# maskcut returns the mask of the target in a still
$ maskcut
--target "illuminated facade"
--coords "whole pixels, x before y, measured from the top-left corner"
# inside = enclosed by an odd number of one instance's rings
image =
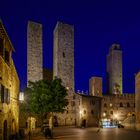
[[[125,120],[126,119],[130,116],[134,114],[135,110],[135,94],[124,94],[122,95],[104,95],[102,99],[101,106],[101,119],[104,124],[102,125],[114,126],[118,124],[119,123],[123,123]]]
[[[123,93],[122,84],[122,52],[119,44],[113,44],[110,49],[109,52],[109,54],[107,56],[107,93],[112,94],[121,94]]]
[[[89,127],[91,126],[98,127],[101,114],[100,115],[101,111],[100,113],[101,107],[101,102],[102,98],[96,96],[92,96],[86,95],[79,93],[77,93],[76,98],[77,98],[76,107],[77,109],[76,114],[77,122],[76,126],[81,127]]]
[[[19,80],[14,64],[12,57],[12,53],[14,50],[14,49],[9,38],[3,25],[2,21],[0,21],[0,140],[6,140],[11,139],[11,135],[15,135],[18,133],[19,129],[19,104],[18,100],[19,94]]]

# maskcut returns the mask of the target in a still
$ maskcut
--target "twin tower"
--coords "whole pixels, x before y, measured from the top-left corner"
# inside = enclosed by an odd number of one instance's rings
[[[55,77],[55,76],[62,79],[63,85],[68,89],[72,91],[74,91],[74,27],[70,25],[61,22],[57,22],[56,26],[53,33],[53,77]],[[30,81],[37,81],[43,79],[43,49],[42,33],[42,24],[37,23],[29,21],[28,23],[27,32],[27,82]]]
[[[74,27],[70,25],[61,22],[57,22],[53,34],[53,77],[57,77],[62,79],[64,86],[68,89],[72,91],[74,91],[74,85],[75,87],[74,80],[74,31]],[[43,53],[42,28],[42,24],[37,23],[29,21],[28,23],[27,34],[27,81],[37,81],[43,79]],[[107,93],[112,94],[122,94],[122,52],[120,46],[117,44],[113,44],[109,51],[109,53],[107,56],[107,80],[108,78],[107,84],[108,82],[107,89],[108,89]]]

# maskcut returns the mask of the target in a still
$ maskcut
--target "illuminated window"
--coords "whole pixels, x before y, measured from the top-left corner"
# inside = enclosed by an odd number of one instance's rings
[[[113,106],[111,102],[110,105],[111,108]]]

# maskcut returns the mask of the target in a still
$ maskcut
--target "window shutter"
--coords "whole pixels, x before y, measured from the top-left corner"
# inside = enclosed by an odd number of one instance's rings
[[[6,88],[4,88],[4,103],[7,103],[8,99],[8,89]]]
[[[4,87],[5,86],[1,85],[1,102],[4,103]]]
[[[0,103],[1,101],[1,97],[2,91],[1,93],[2,88],[1,90],[2,85],[0,83]]]
[[[10,104],[10,93],[8,89],[8,93],[7,104]]]

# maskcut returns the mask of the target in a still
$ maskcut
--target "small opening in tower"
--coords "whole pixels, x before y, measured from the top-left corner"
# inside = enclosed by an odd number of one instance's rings
[[[65,53],[63,51],[63,58],[65,58]]]

